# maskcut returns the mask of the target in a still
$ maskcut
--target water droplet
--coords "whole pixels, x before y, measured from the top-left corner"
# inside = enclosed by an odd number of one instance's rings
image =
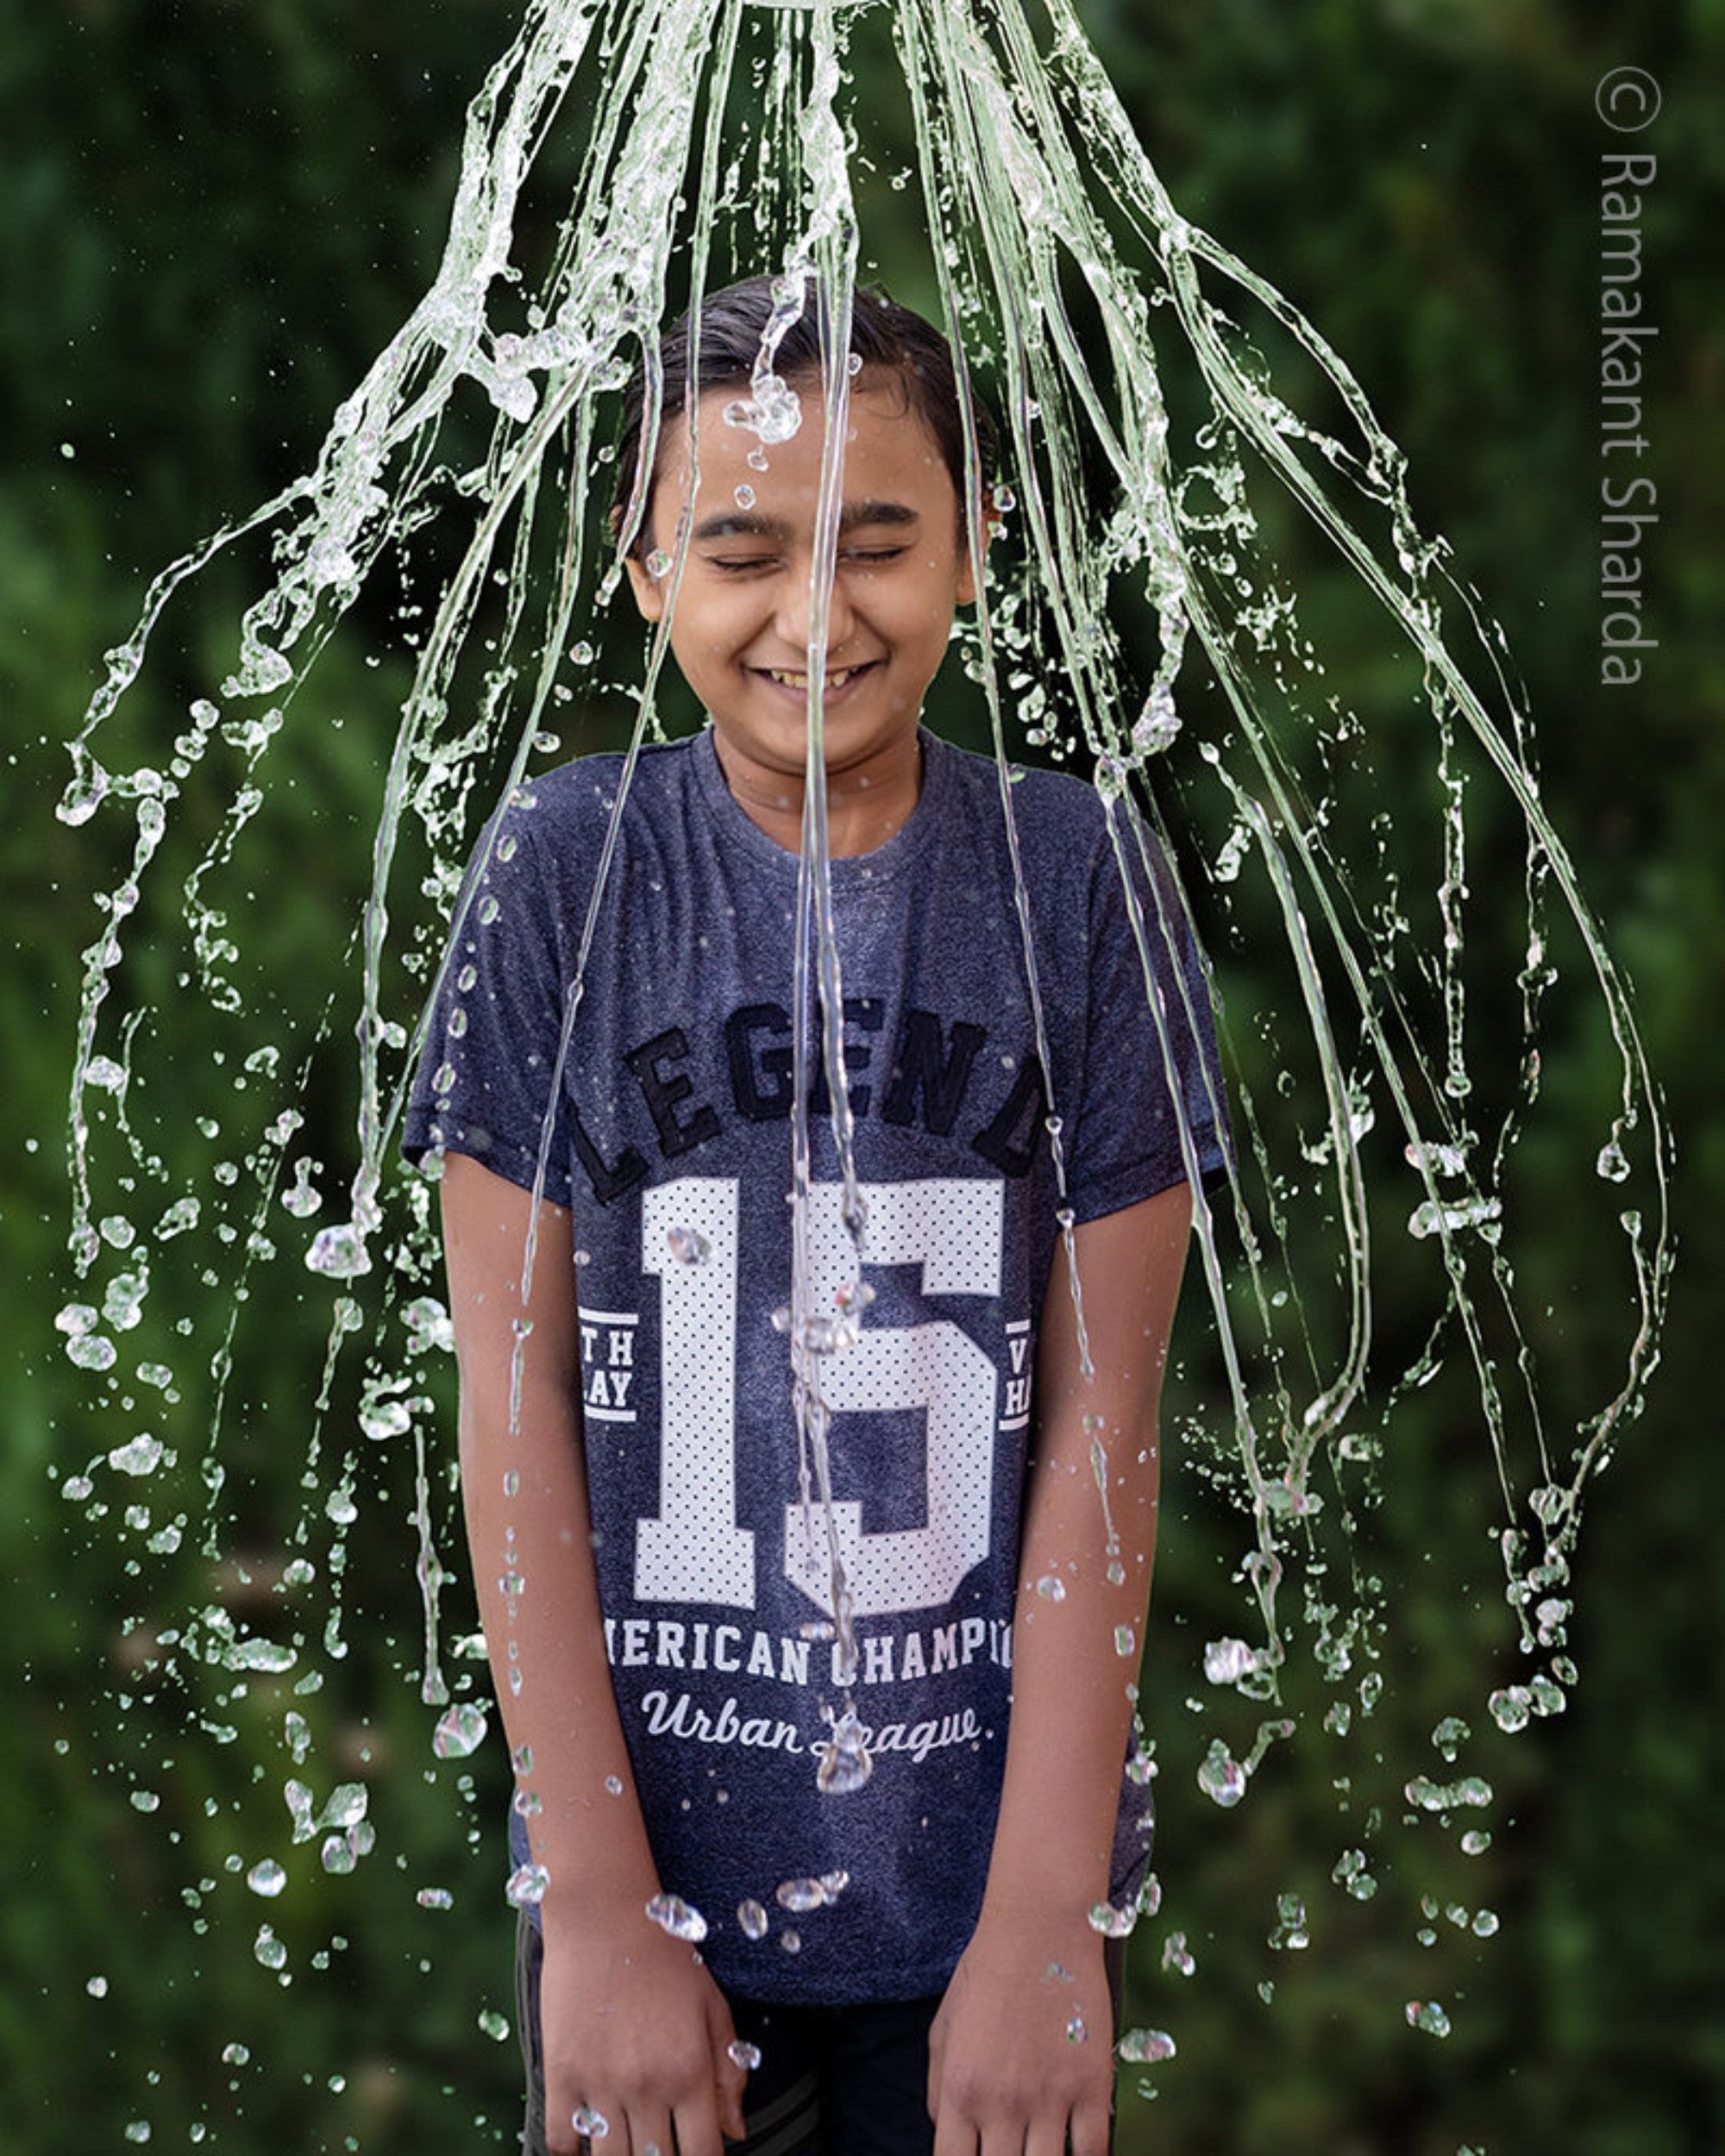
[[[1533,1711],[1533,1695],[1527,1687],[1509,1686],[1495,1690],[1489,1697],[1488,1707],[1498,1726],[1507,1733],[1514,1733],[1525,1727]]]
[[[141,1322],[148,1286],[147,1273],[140,1271],[118,1274],[110,1283],[104,1296],[103,1316],[117,1330],[129,1331],[135,1328]]]
[[[1462,1744],[1467,1741],[1471,1734],[1470,1727],[1458,1717],[1450,1716],[1444,1719],[1433,1731],[1432,1742],[1447,1761],[1453,1762]]]
[[[264,1859],[254,1865],[246,1875],[246,1883],[253,1892],[263,1897],[273,1898],[282,1892],[286,1883],[287,1876],[283,1865],[273,1859]]]
[[[445,1306],[436,1297],[419,1296],[406,1305],[400,1314],[414,1350],[453,1352],[455,1343],[453,1326]]]
[[[85,1988],[88,1995],[95,1998],[102,1998],[107,1995],[109,1986],[107,1977],[98,1974],[87,1978]]]
[[[241,2042],[231,2042],[224,2047],[221,2055],[223,2063],[231,2065],[243,2065],[248,2063],[251,2056],[248,2046]]]
[[[432,1737],[432,1750],[439,1758],[465,1758],[477,1750],[487,1733],[487,1719],[482,1708],[470,1702],[453,1705],[437,1723]]]
[[[506,2040],[511,2033],[510,2022],[504,2015],[493,2009],[487,2009],[480,2011],[476,2018],[479,2028],[494,2041],[501,2042]]]
[[[1567,1703],[1563,1690],[1548,1677],[1540,1672],[1533,1677],[1529,1686],[1533,1711],[1537,1715],[1546,1716],[1565,1712]]]
[[[802,1945],[800,1935],[795,1929],[787,1929],[781,1935],[780,1945],[785,1952],[794,1955],[800,1952]]]
[[[572,2116],[572,2124],[576,2133],[590,2140],[599,2140],[607,2136],[610,2130],[608,2120],[601,2111],[586,2105],[577,2107]]]
[[[707,1936],[706,1921],[698,1910],[674,1894],[662,1892],[652,1897],[645,1905],[645,1915],[674,1938],[697,1944]]]
[[[140,2120],[128,2122],[124,2128],[124,2138],[129,2142],[139,2144],[149,2142],[152,2135],[152,2128],[147,2122]]]
[[[201,1215],[201,1205],[198,1197],[187,1195],[176,1201],[166,1209],[157,1226],[156,1234],[160,1240],[171,1239],[196,1227]]]
[[[1601,1178],[1615,1183],[1625,1181],[1630,1175],[1630,1164],[1618,1143],[1614,1139],[1601,1150],[1596,1161],[1596,1172]]]
[[[1065,1600],[1066,1589],[1064,1583],[1057,1575],[1042,1576],[1037,1582],[1037,1592],[1041,1598],[1052,1602],[1058,1602]]]
[[[711,1246],[707,1238],[697,1230],[685,1226],[674,1226],[667,1232],[667,1244],[672,1256],[679,1263],[692,1265],[704,1263],[710,1254]]]
[[[1114,1643],[1117,1654],[1124,1658],[1132,1656],[1136,1648],[1136,1635],[1134,1627],[1130,1625],[1123,1624],[1116,1626],[1114,1633]]]
[[[767,1909],[757,1901],[747,1899],[738,1904],[737,1919],[739,1927],[746,1937],[757,1941],[766,1936],[770,1921]]]
[[[762,447],[790,440],[801,426],[801,401],[797,391],[781,377],[769,373],[756,373],[751,382],[752,395],[746,398],[733,399],[721,409],[724,424],[756,434]]]
[[[673,564],[671,556],[662,548],[654,548],[646,556],[644,567],[649,577],[656,581],[664,580],[669,573]]]
[[[1161,1961],[1162,1970],[1189,1977],[1195,1972],[1196,1960],[1190,1952],[1185,1934],[1180,1930],[1170,1934],[1164,1944]]]
[[[1460,1841],[1460,1846],[1464,1853],[1471,1856],[1483,1854],[1490,1847],[1493,1836],[1487,1831],[1474,1829],[1464,1833]]]
[[[348,1876],[356,1870],[359,1858],[373,1846],[371,1829],[367,1828],[327,1835],[320,1848],[320,1863],[325,1872],[332,1876]]]
[[[544,1866],[529,1863],[520,1866],[512,1873],[505,1886],[505,1898],[511,1906],[519,1908],[541,1903],[549,1885],[549,1874]]]
[[[826,1898],[821,1882],[813,1877],[800,1877],[783,1881],[775,1890],[775,1898],[781,1906],[788,1911],[798,1914],[806,1913],[824,1907]]]
[[[1164,752],[1176,738],[1182,727],[1170,686],[1159,681],[1153,686],[1143,710],[1132,730],[1132,746],[1136,755],[1141,758]]]
[[[1298,1894],[1289,1892],[1277,1896],[1277,1922],[1267,1942],[1274,1950],[1303,1951],[1310,1944],[1304,1901]]]
[[[254,1946],[254,1956],[260,1965],[273,1971],[279,1971],[285,1967],[287,1959],[287,1948],[277,1937],[269,1925],[260,1927]]]
[[[1222,1739],[1214,1739],[1197,1777],[1201,1789],[1224,1809],[1238,1804],[1244,1796],[1248,1782],[1245,1771],[1229,1752]]]
[[[1423,1775],[1415,1777],[1405,1785],[1404,1793],[1410,1803],[1427,1811],[1446,1811],[1463,1808],[1479,1808],[1491,1803],[1493,1793],[1490,1783],[1477,1776],[1465,1777],[1451,1783],[1440,1783]]]
[[[1452,2033],[1449,2017],[1442,2006],[1435,2002],[1409,2001],[1405,2009],[1406,2018],[1411,2027],[1440,2038],[1446,2038]]]
[[[1474,1915],[1471,1927],[1475,1935],[1483,1938],[1494,1936],[1500,1928],[1500,1920],[1493,1911],[1483,1908]]]
[[[1433,1199],[1426,1200],[1411,1214],[1408,1225],[1409,1234],[1419,1240],[1440,1233],[1477,1227],[1491,1233],[1501,1219],[1502,1205],[1496,1197],[1483,1196],[1447,1202]]]
[[[867,1747],[867,1733],[853,1708],[848,1707],[831,1721],[831,1742],[816,1746],[819,1758],[816,1783],[823,1794],[849,1794],[862,1787],[872,1774],[873,1763]]]
[[[1088,2030],[1081,2015],[1075,2012],[1067,2023],[1065,2032],[1066,2038],[1069,2042],[1081,2043],[1088,2040]]]
[[[1570,1491],[1559,1485],[1546,1485],[1534,1490],[1529,1496],[1529,1508],[1541,1523],[1549,1526],[1559,1523],[1571,1510],[1573,1501]]]
[[[756,490],[750,486],[743,483],[735,489],[734,498],[736,505],[739,509],[746,511],[753,507],[756,499]]]
[[[1116,2048],[1119,2057],[1128,2063],[1146,2064],[1159,2063],[1176,2056],[1175,2040],[1165,2032],[1145,2028],[1129,2030],[1123,2034]]]
[[[1133,1908],[1120,1908],[1106,1902],[1094,1904],[1088,1911],[1088,1920],[1091,1928],[1105,1938],[1118,1939],[1130,1935],[1138,1922],[1138,1911]]]
[[[309,1182],[314,1164],[309,1158],[302,1156],[295,1164],[294,1181],[281,1195],[281,1202],[285,1209],[295,1218],[306,1218],[317,1211],[323,1203],[322,1194]]]
[[[420,1889],[416,1895],[416,1901],[418,1906],[435,1910],[447,1910],[454,1906],[454,1895],[448,1889],[433,1887]]]
[[[165,1449],[160,1441],[148,1433],[141,1433],[126,1444],[113,1450],[107,1456],[108,1464],[116,1470],[135,1477],[151,1474],[165,1457]]]
[[[372,1262],[362,1234],[352,1223],[328,1226],[319,1232],[307,1254],[305,1263],[310,1270],[336,1279],[350,1279],[369,1272]]]
[[[762,2058],[761,2049],[756,2045],[744,2040],[735,2040],[727,2046],[728,2055],[736,2065],[746,2071],[752,2071],[760,2067]]]
[[[68,785],[55,810],[60,820],[70,826],[78,826],[90,820],[110,789],[110,782],[108,773],[92,759],[85,759],[77,776]]]
[[[405,1434],[411,1428],[411,1413],[406,1404],[399,1400],[373,1400],[361,1405],[357,1419],[362,1433],[373,1441],[382,1441]]]
[[[1259,1665],[1259,1657],[1246,1642],[1233,1638],[1226,1638],[1207,1644],[1204,1652],[1204,1674],[1210,1683],[1220,1685],[1235,1683],[1240,1679],[1256,1672]]]

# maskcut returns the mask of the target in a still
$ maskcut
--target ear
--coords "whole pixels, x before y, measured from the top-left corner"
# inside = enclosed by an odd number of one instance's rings
[[[982,556],[986,560],[987,552],[1001,526],[1001,516],[985,498],[978,500],[974,509],[971,525],[964,532],[955,595],[957,604],[962,605],[973,604],[977,595],[975,568],[970,542],[970,530],[980,530],[982,536]]]
[[[637,553],[628,557],[624,564],[638,611],[646,621],[656,623],[662,618],[665,601],[665,581],[649,574],[643,558]]]

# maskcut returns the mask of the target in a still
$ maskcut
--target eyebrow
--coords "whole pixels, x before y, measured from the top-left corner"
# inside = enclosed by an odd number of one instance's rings
[[[752,512],[730,511],[702,521],[691,536],[696,542],[737,536],[752,536],[784,543],[794,536],[789,524],[782,520]],[[841,536],[868,526],[910,527],[920,523],[919,513],[907,505],[888,500],[868,499],[845,505],[841,512],[839,529]]]

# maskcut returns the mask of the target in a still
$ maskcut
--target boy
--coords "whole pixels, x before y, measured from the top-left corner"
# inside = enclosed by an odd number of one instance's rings
[[[769,446],[737,423],[773,300],[756,279],[705,303],[693,385],[685,324],[663,342],[662,425],[630,580],[648,621],[672,608],[668,552],[687,537],[668,635],[711,730],[642,754],[620,816],[567,1044],[563,1028],[622,764],[592,757],[538,779],[492,825],[456,936],[406,1144],[444,1156],[442,1206],[461,1377],[461,1466],[474,1576],[519,1785],[514,1825],[527,1893],[519,1965],[530,2092],[525,2149],[718,2156],[722,2135],[756,2151],[1098,2156],[1109,2146],[1114,2010],[1096,1906],[1132,1896],[1145,1862],[1145,1794],[1121,1778],[1154,1536],[1157,1395],[1190,1220],[1178,1119],[1216,1163],[1207,1059],[1184,1014],[1203,1002],[1192,966],[1158,987],[1185,1097],[1174,1105],[1100,805],[1088,787],[1032,773],[1013,790],[1051,1069],[1041,1069],[995,769],[919,730],[922,704],[975,580],[957,387],[939,335],[889,300],[857,294],[837,556],[827,602],[823,705],[830,849],[869,1307],[856,1344],[820,1362],[833,1460],[831,1524],[855,1607],[855,1677],[832,1636],[828,1517],[803,1500],[783,1308],[790,1298],[791,957],[806,740],[809,617],[825,402],[816,323],[793,323],[775,362],[802,406],[799,430]],[[810,1307],[829,1310],[852,1264],[824,1077],[811,1097]],[[1075,1217],[1088,1376],[1057,1211]],[[630,497],[640,385],[624,426],[620,498]],[[1050,1124],[1058,1116],[1068,1169],[1063,1199]]]

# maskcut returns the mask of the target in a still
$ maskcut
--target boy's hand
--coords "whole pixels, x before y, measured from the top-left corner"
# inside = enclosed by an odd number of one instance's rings
[[[747,2072],[729,2056],[735,2028],[722,1994],[688,1944],[672,1939],[638,1910],[607,1924],[559,1925],[546,1910],[540,2015],[549,2156],[578,2156],[588,2145],[573,2122],[579,2109],[604,2117],[606,2130],[593,2139],[593,2156],[720,2156],[721,2134],[740,2140],[744,2132],[741,2100]]]
[[[1107,2156],[1113,2084],[1113,2009],[1104,1969],[1101,1939],[1084,1921],[991,1920],[986,1912],[954,1974],[930,2034],[929,2109],[936,2127],[934,2156]]]

